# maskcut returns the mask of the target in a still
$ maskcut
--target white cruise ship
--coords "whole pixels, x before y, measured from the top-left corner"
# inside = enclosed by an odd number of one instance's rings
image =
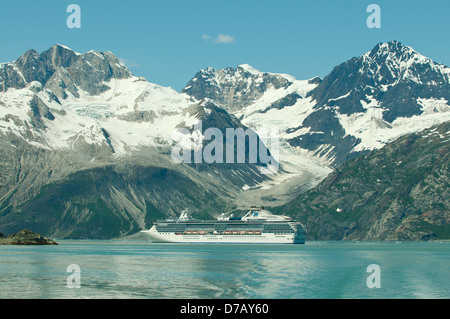
[[[187,211],[183,211],[178,219],[169,219],[157,222],[148,230],[141,231],[148,236],[151,242],[160,243],[255,243],[278,244],[305,244],[306,228],[299,222],[293,221],[290,217],[278,215],[274,215],[262,207],[258,208],[252,206],[251,210],[243,217],[220,218],[217,220],[202,220],[192,219]]]

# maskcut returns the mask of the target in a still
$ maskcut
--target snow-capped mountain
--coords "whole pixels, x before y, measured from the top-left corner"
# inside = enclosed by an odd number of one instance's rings
[[[262,97],[265,92],[270,89],[284,89],[292,84],[289,80],[282,76],[274,74],[262,73],[246,64],[238,66],[236,69],[230,67],[222,70],[215,70],[212,68],[208,68],[197,73],[182,91],[195,98],[200,99],[207,97],[217,102],[230,112],[235,112],[251,104]]]
[[[316,163],[321,160],[325,160],[322,165],[332,164],[337,165],[357,155],[383,146],[402,135],[413,132],[450,120],[450,68],[429,59],[397,41],[378,44],[369,52],[337,66],[323,79],[297,80],[290,75],[261,72],[247,65],[241,65],[234,69],[214,70],[210,68],[199,72],[182,91],[196,98],[210,98],[240,119],[242,123],[252,128],[275,127],[279,129],[282,147],[280,161],[295,169],[312,158]]]
[[[309,132],[299,134],[290,140],[290,144],[316,151],[321,143],[328,141],[331,156],[339,163],[346,160],[345,152],[352,153],[364,152],[381,147],[402,135],[415,132],[450,119],[450,68],[441,64],[436,63],[397,41],[379,44],[370,51],[360,57],[352,59],[334,68],[332,72],[324,78],[320,85],[307,95],[313,99],[315,112],[303,122],[302,129],[309,126]],[[346,144],[338,141],[347,139]],[[330,118],[326,121],[320,121],[324,118]]]
[[[128,155],[130,151],[138,150],[142,147],[154,147],[164,151],[169,150],[174,143],[171,135],[179,128],[184,127],[193,130],[193,126],[201,121],[203,130],[213,126],[220,129],[243,127],[240,121],[221,109],[212,100],[198,100],[169,88],[150,83],[143,78],[134,76],[127,69],[111,52],[102,52],[90,51],[84,54],[77,53],[62,45],[56,45],[41,54],[31,49],[13,63],[5,63],[0,66],[0,87],[4,91],[0,96],[0,103],[5,106],[0,112],[0,130],[5,134],[14,134],[32,144],[49,149],[61,149],[74,150],[87,145],[100,149],[105,147],[116,157]]]
[[[116,236],[145,228],[150,214],[157,212],[166,215],[190,207],[200,212],[205,211],[214,212],[214,207],[222,207],[218,213],[235,207],[234,199],[243,187],[252,187],[269,178],[259,170],[259,163],[223,164],[175,163],[170,155],[174,145],[173,134],[181,128],[188,128],[193,136],[202,135],[207,128],[246,128],[240,121],[210,100],[198,100],[169,88],[150,83],[143,78],[134,76],[112,53],[91,51],[81,54],[61,45],[56,45],[40,54],[31,49],[13,62],[0,64],[0,148],[4,159],[0,167],[0,200],[2,227],[16,228],[16,212],[21,211],[25,220],[34,220],[35,212],[45,210],[39,217],[45,222],[43,233],[48,233],[48,213],[58,226],[52,232],[61,236],[75,236],[74,229],[86,234],[74,225],[80,223],[80,216],[95,218],[98,210],[107,211],[107,221],[120,221],[120,227],[114,230]],[[192,127],[201,121],[203,132],[194,132]],[[87,233],[97,232],[92,224],[86,223]],[[97,184],[96,178],[105,182]],[[81,181],[83,188],[76,187]]]
[[[308,230],[307,239],[318,240],[345,240],[378,241],[383,240],[396,241],[449,239],[448,226],[450,222],[450,189],[448,185],[450,162],[450,120],[439,125],[401,137],[381,149],[373,151],[366,155],[358,157],[343,164],[315,187],[299,196],[284,206],[281,212],[301,221]]]
[[[26,139],[31,142],[46,148],[66,148],[72,150],[76,149],[77,143],[109,147],[114,154],[124,154],[132,148],[141,145],[155,145],[168,143],[171,133],[180,122],[195,121],[196,114],[189,112],[195,103],[188,96],[180,94],[169,88],[162,87],[148,82],[142,78],[133,76],[119,60],[112,53],[91,51],[81,55],[61,45],[56,45],[39,55],[35,50],[29,50],[17,61],[0,65],[0,86],[4,92],[0,96],[0,103],[5,106],[1,110],[2,124],[0,128],[5,134],[13,133]]]
[[[242,123],[258,132],[264,130],[277,129],[279,138],[279,159],[284,172],[275,176],[269,181],[252,189],[247,188],[248,193],[254,192],[257,197],[272,200],[282,200],[287,194],[296,193],[308,189],[319,182],[331,171],[329,161],[313,155],[309,150],[291,146],[288,142],[292,128],[298,127],[305,118],[314,111],[311,97],[307,97],[308,92],[317,87],[321,80],[317,77],[307,80],[298,80],[287,74],[282,74],[262,72],[245,63],[235,68],[230,67],[222,70],[216,70],[209,68],[198,72],[182,91],[197,99],[210,99],[241,120]]]
[[[403,135],[450,120],[450,72],[448,67],[434,62],[397,41],[376,45],[370,52],[339,65],[327,77],[299,80],[287,74],[262,72],[246,64],[221,70],[207,69],[199,71],[181,92],[149,82],[132,74],[112,52],[90,51],[82,54],[57,44],[41,54],[31,49],[12,63],[0,63],[0,151],[4,160],[0,163],[0,231],[9,233],[27,225],[34,225],[37,232],[62,237],[114,237],[132,233],[145,228],[152,219],[172,214],[189,206],[200,214],[218,213],[255,204],[280,205],[320,182],[336,166],[355,156],[383,146]],[[187,127],[189,139],[204,138],[206,128],[217,128],[223,132],[228,128],[250,128],[257,132],[278,129],[280,168],[276,174],[266,175],[259,170],[261,163],[220,164],[196,163],[174,163],[170,155],[174,145],[173,133]],[[201,121],[203,132],[194,132],[193,127]]]

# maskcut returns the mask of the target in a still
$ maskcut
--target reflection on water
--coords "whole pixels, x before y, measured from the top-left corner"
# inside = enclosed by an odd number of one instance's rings
[[[0,298],[274,298],[450,298],[448,263],[450,259],[450,242],[420,243],[363,243],[313,242],[302,245],[154,244],[143,242],[97,241],[61,241],[59,246],[0,246]],[[381,289],[369,289],[366,284],[367,266],[374,263],[379,265],[381,270]],[[78,264],[81,270],[81,289],[67,289],[66,281],[69,274],[65,270],[69,264]]]

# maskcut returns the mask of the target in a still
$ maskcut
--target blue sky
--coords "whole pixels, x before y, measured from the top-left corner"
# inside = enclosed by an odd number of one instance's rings
[[[111,51],[123,60],[135,75],[143,76],[152,82],[179,90],[202,68],[211,67],[217,69],[247,63],[262,71],[292,74],[298,79],[307,79],[316,76],[324,77],[338,64],[369,51],[379,42],[397,40],[440,63],[450,65],[450,18],[450,1],[444,0],[415,1],[397,0],[393,1],[333,0],[279,0],[275,1],[259,0],[160,0],[156,1],[146,0],[80,0],[14,1],[2,2],[0,14],[0,62],[13,61],[31,47],[41,52],[56,43],[61,43],[81,53],[91,50]],[[81,7],[81,29],[69,29],[65,23],[69,14],[65,11],[71,2]],[[369,15],[366,11],[367,6],[374,3],[381,7],[381,29],[369,29],[365,23]]]

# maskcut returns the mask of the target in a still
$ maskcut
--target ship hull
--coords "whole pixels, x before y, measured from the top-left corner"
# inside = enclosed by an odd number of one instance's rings
[[[285,234],[283,235],[270,233],[252,234],[222,234],[218,235],[212,234],[194,234],[168,233],[159,233],[154,226],[149,230],[142,231],[149,239],[152,243],[221,243],[264,244],[305,244],[305,236],[302,234]]]

